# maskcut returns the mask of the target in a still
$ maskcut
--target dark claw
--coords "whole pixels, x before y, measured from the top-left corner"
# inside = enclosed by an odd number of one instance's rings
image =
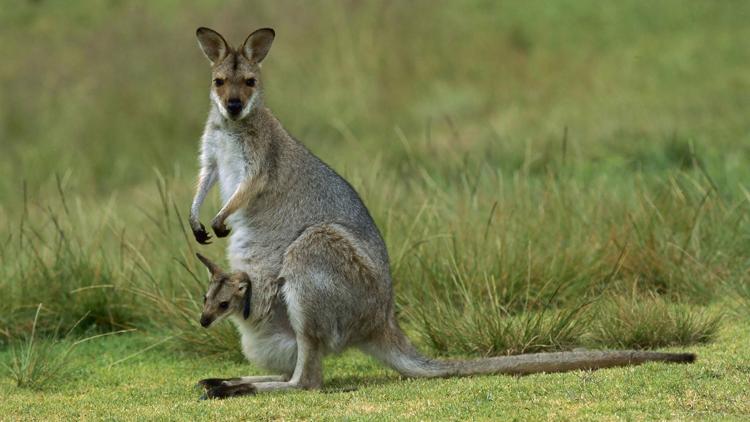
[[[231,230],[227,228],[224,224],[213,224],[212,227],[215,234],[218,238],[222,238],[227,237]]]
[[[255,395],[257,391],[254,385],[250,384],[240,384],[242,385],[229,386],[221,385],[207,389],[205,393],[201,396],[200,400],[209,399],[220,399],[239,396],[250,395]]]
[[[203,224],[200,224],[200,230],[193,230],[193,233],[198,243],[205,245],[212,243],[208,240],[212,238],[208,232],[207,232]]]

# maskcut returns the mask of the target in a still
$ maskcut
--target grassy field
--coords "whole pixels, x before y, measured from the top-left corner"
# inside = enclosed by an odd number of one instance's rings
[[[744,325],[723,329],[714,345],[690,348],[699,354],[699,361],[692,365],[670,365],[648,364],[640,367],[562,374],[543,374],[524,377],[491,376],[441,380],[404,380],[361,354],[350,353],[325,361],[329,381],[325,393],[303,392],[218,401],[198,401],[200,392],[192,388],[196,380],[208,376],[229,376],[254,373],[246,364],[178,354],[157,349],[115,365],[117,361],[150,345],[137,337],[104,339],[81,347],[77,360],[87,366],[75,378],[50,387],[41,392],[17,388],[6,380],[0,381],[0,413],[32,419],[164,419],[169,420],[202,419],[259,420],[280,419],[332,419],[491,420],[567,420],[616,419],[637,420],[744,419],[750,411],[750,385],[746,382],[750,371],[750,353],[745,345],[750,341],[750,330]]]
[[[470,417],[679,419],[746,414],[750,301],[750,54],[750,4],[742,1],[707,2],[667,0],[647,5],[637,0],[606,4],[590,0],[546,2],[423,1],[403,2],[161,2],[37,1],[1,2],[0,125],[0,337],[2,414],[27,417],[250,416],[273,418],[364,416],[465,419]],[[246,374],[234,332],[228,323],[206,332],[197,323],[206,278],[192,254],[197,250],[220,261],[226,241],[198,247],[187,230],[186,219],[197,169],[197,143],[208,108],[209,68],[193,37],[196,26],[215,27],[236,43],[259,26],[273,26],[279,34],[263,68],[267,102],[291,133],[353,183],[384,234],[390,252],[400,319],[424,351],[437,356],[484,356],[576,348],[666,348],[698,351],[699,363],[689,367],[656,365],[591,373],[404,382],[359,354],[329,361],[329,389],[356,385],[358,391],[260,397],[216,403],[196,403],[193,381],[206,376]],[[201,215],[207,222],[221,206],[213,195]]]

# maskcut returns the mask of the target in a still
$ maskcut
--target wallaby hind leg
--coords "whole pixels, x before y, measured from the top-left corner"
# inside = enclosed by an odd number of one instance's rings
[[[292,378],[286,381],[281,377],[275,379],[271,377],[247,377],[232,379],[207,388],[205,393],[201,398],[219,399],[247,395],[252,395],[261,392],[283,391],[297,389],[320,389],[322,385],[322,353],[315,343],[303,338],[298,338],[298,345],[297,364]],[[252,380],[264,378],[262,382]]]
[[[366,245],[348,228],[339,224],[331,223],[312,226],[306,229],[285,251],[283,265],[279,277],[283,282],[281,288],[292,328],[297,333],[304,333],[308,338],[318,342],[323,351],[337,353],[368,338],[374,330],[378,330],[386,323],[391,310],[392,300],[389,280],[378,273],[374,262],[366,252]]]
[[[318,389],[322,388],[323,383],[322,362],[323,354],[318,345],[314,342],[301,336],[298,339],[298,346],[297,365],[291,379],[287,382],[267,382],[255,383],[254,385],[258,392],[280,391],[294,389]]]

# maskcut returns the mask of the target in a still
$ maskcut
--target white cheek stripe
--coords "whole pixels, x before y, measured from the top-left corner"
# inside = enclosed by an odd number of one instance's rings
[[[244,119],[251,112],[255,105],[258,94],[256,90],[250,98],[247,104],[243,110],[239,118],[240,119]]]
[[[224,118],[229,119],[229,116],[227,110],[225,109],[221,100],[213,89],[210,92],[210,97],[219,110],[219,111]]]

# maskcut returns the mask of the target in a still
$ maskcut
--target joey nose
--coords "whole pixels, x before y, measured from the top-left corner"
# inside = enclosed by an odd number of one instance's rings
[[[234,115],[239,114],[243,107],[242,102],[240,99],[229,99],[227,102],[227,110],[230,114]]]
[[[202,314],[200,321],[201,326],[205,328],[206,328],[212,323],[212,319],[210,317],[203,315]]]

